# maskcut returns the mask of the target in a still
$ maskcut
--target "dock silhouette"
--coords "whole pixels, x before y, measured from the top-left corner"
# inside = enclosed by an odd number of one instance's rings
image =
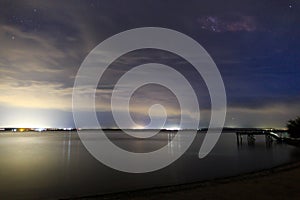
[[[280,130],[274,130],[270,129],[272,130],[244,130],[236,131],[237,145],[240,146],[243,144],[243,136],[245,137],[246,135],[246,138],[248,145],[253,145],[255,144],[256,136],[265,136],[265,141],[267,146],[271,145],[274,142],[272,141],[276,141],[280,143],[284,142],[289,139],[286,137],[284,137],[284,132]]]

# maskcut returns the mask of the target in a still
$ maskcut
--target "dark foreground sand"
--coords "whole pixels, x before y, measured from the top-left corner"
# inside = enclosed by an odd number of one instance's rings
[[[300,199],[300,162],[297,163],[291,164],[271,169],[244,175],[223,179],[185,185],[176,186],[146,190],[124,193],[110,195],[81,198],[79,199],[127,199],[138,200],[171,199],[175,200],[200,199],[265,199]]]

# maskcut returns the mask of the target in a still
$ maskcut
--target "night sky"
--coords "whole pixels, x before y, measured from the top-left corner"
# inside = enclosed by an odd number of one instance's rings
[[[213,58],[223,78],[227,94],[228,109],[225,127],[284,127],[287,120],[300,114],[300,0],[233,0],[223,1],[219,0],[201,1],[122,0],[118,1],[106,0],[43,1],[39,0],[0,0],[0,127],[74,127],[72,115],[72,90],[76,74],[82,62],[89,52],[101,42],[113,35],[126,30],[141,27],[162,27],[179,31],[189,36],[201,44]],[[166,64],[180,70],[190,81],[197,93],[201,111],[200,127],[207,126],[210,115],[210,104],[206,86],[201,77],[195,76],[189,63],[177,56],[160,50],[147,49],[128,53],[120,57],[112,64],[102,80],[105,84],[98,88],[96,101],[99,120],[104,127],[115,127],[109,108],[109,100],[115,80],[131,67],[154,61]],[[140,88],[132,97],[131,108],[133,119],[142,126],[150,122],[147,111],[151,104],[158,102],[165,106],[168,112],[167,127],[177,126],[179,120],[178,103],[172,93],[167,89],[157,85],[151,85]],[[187,122],[182,128],[190,127]]]

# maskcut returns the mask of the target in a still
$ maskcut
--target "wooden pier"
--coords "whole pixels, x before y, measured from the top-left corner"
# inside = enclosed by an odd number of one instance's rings
[[[248,145],[254,145],[255,143],[255,136],[265,136],[265,141],[267,146],[271,145],[274,140],[278,142],[282,142],[284,139],[282,136],[282,131],[280,132],[278,132],[270,130],[243,130],[239,131],[236,131],[237,145],[240,146],[243,144],[243,136],[246,136]]]

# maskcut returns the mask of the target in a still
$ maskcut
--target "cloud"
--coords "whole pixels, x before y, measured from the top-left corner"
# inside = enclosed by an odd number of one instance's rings
[[[71,105],[70,100],[71,100],[72,88],[63,88],[61,83],[56,83],[46,82],[28,81],[22,81],[15,79],[10,78],[6,78],[1,80],[0,87],[1,98],[0,99],[1,105],[6,105],[12,107],[37,108],[48,109],[52,109],[69,110]]]
[[[14,26],[0,25],[0,37],[3,42],[0,48],[0,67],[1,77],[10,77],[22,80],[32,80],[41,81],[45,80],[49,81],[58,82],[68,80],[73,72],[72,62],[76,57],[76,51],[67,50],[70,45],[66,43],[66,49],[59,49],[57,42],[51,35],[40,33],[25,32]],[[14,35],[14,39],[9,38]],[[68,62],[65,60],[71,60]]]
[[[287,120],[294,118],[299,115],[300,104],[296,103],[289,104],[287,103],[275,103],[277,104],[265,105],[264,107],[250,108],[238,106],[234,106],[228,107],[226,121],[225,126],[234,127],[252,127],[271,128],[269,127],[276,128],[285,128]]]
[[[69,111],[72,109],[72,88],[76,70],[66,60],[76,60],[77,50],[71,51],[72,43],[65,43],[63,48],[59,48],[59,44],[57,40],[46,33],[25,32],[18,27],[10,25],[1,25],[1,37],[6,42],[0,47],[1,55],[0,69],[2,78],[0,84],[0,100],[1,104],[14,108],[55,109]],[[146,63],[151,60],[158,60],[175,64],[179,65],[183,62],[173,57],[159,51],[156,56],[149,57],[132,55],[124,56],[116,61],[114,65],[125,65],[125,68],[110,68],[105,77],[107,84],[102,84],[97,87],[97,97],[96,102],[97,110],[103,112],[110,111],[110,96],[114,87],[112,83],[115,78],[126,72],[126,66],[136,66],[142,63]],[[169,116],[170,117],[180,118],[180,110],[174,105],[174,101],[166,95],[162,95],[163,91],[152,88],[148,91],[134,97],[134,105],[130,110],[133,115],[140,115],[148,116],[148,107],[152,105],[155,99],[165,106]],[[123,106],[114,108],[120,112],[124,112]],[[86,95],[90,94],[90,90],[86,89],[81,95]],[[194,114],[184,110],[184,114],[193,117]],[[117,91],[122,92],[124,88],[118,86]],[[8,38],[13,35],[14,39]],[[148,74],[137,74],[140,76]]]
[[[71,105],[71,96],[74,77],[76,70],[74,70],[74,60],[78,60],[78,50],[69,47],[75,46],[70,42],[65,42],[64,48],[60,48],[60,42],[50,34],[46,32],[28,32],[23,30],[19,26],[4,24],[0,24],[0,39],[2,42],[0,48],[0,102],[5,105],[20,107],[33,108],[62,109],[60,110],[70,109]]]

